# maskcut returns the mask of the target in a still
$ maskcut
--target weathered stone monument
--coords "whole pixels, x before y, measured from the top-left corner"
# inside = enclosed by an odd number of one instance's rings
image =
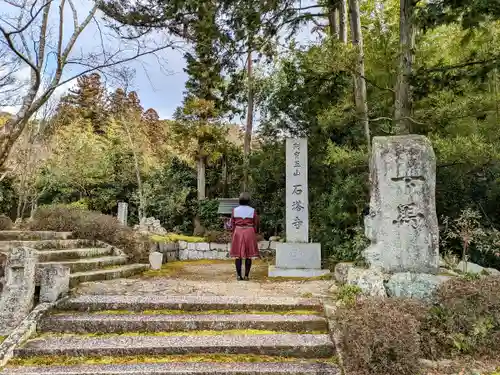
[[[124,202],[118,202],[118,210],[117,217],[119,221],[122,225],[127,226],[128,224],[128,203]]]
[[[269,277],[315,277],[328,274],[329,270],[321,270],[321,243],[309,243],[309,218],[308,211],[309,207],[308,192],[308,153],[307,138],[286,138],[286,243],[278,243],[276,249],[276,266],[269,266]]]
[[[44,303],[47,302],[51,303],[57,301],[57,299],[69,292],[70,278],[70,268],[59,264],[50,264],[52,265],[47,265],[41,268],[40,295],[40,302]]]
[[[435,202],[436,168],[436,159],[431,143],[426,137],[417,135],[378,137],[373,138],[372,153],[370,164],[371,186],[370,212],[365,221],[365,231],[372,245],[364,252],[365,259],[370,266],[379,268],[385,272],[411,272],[436,274],[439,269],[439,233]]]
[[[24,247],[18,247],[11,250],[8,254],[5,269],[5,285],[0,300],[0,335],[5,336],[20,323],[31,310],[33,306],[35,289],[35,275],[37,260],[37,252],[32,249]]]
[[[362,253],[369,269],[356,268],[352,265],[340,264],[336,267],[337,281],[359,286],[365,294],[381,297],[386,295],[398,297],[429,298],[437,287],[448,278],[436,275],[439,269],[439,233],[435,202],[436,168],[436,158],[430,142],[426,137],[417,135],[406,136],[374,137],[372,145],[372,153],[370,163],[371,187],[370,212],[365,218],[365,234],[372,244]]]
[[[159,270],[162,268],[163,260],[163,254],[155,251],[149,254],[149,259],[150,265],[152,270]]]

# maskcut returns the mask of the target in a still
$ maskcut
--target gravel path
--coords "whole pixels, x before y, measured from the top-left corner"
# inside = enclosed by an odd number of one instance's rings
[[[310,297],[319,297],[327,295],[328,290],[334,285],[333,280],[309,280],[271,279],[267,278],[267,264],[257,261],[252,270],[249,281],[237,281],[235,277],[234,264],[230,261],[225,262],[215,261],[193,261],[191,262],[177,262],[166,265],[161,271],[150,271],[139,277],[133,278],[84,283],[77,288],[75,294],[80,295],[84,294],[97,295],[187,295],[242,296],[253,296]]]

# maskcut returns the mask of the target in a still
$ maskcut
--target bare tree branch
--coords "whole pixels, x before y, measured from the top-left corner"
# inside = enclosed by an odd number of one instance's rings
[[[5,20],[0,19],[0,43],[4,43],[8,50],[18,62],[29,67],[31,71],[31,81],[23,97],[20,108],[16,114],[10,118],[0,132],[0,168],[4,166],[15,141],[19,138],[29,121],[44,105],[50,98],[57,88],[83,75],[96,71],[107,74],[107,70],[121,64],[125,64],[147,55],[156,54],[160,51],[173,45],[170,41],[160,44],[151,45],[151,40],[136,40],[134,44],[128,46],[121,39],[109,40],[110,35],[105,34],[99,23],[98,6],[94,3],[82,21],[78,22],[78,10],[73,0],[41,0],[43,5],[37,5],[38,1],[30,1],[24,0],[17,2],[6,2],[15,8],[16,19],[19,26],[9,29]],[[83,49],[78,56],[78,51],[74,51],[76,42],[93,20],[100,35],[97,47],[101,50],[87,52]],[[68,3],[72,14],[74,29],[70,36],[63,36],[65,19],[64,14],[66,2]],[[70,75],[65,73],[72,66],[79,66],[78,70]],[[30,57],[31,53],[28,47],[31,42],[35,53],[35,61]],[[56,63],[54,68],[50,63],[53,55]],[[19,11],[23,14],[19,20],[17,16]],[[51,5],[57,2],[58,8]]]

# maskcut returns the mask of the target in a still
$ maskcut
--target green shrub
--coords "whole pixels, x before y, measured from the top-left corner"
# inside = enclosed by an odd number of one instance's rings
[[[420,355],[419,319],[425,310],[421,304],[415,301],[399,299],[366,299],[356,303],[352,306],[340,307],[336,313],[336,320],[340,328],[341,340],[345,366],[348,373],[355,373],[361,375],[413,375],[418,373],[419,369],[418,359]]]
[[[468,280],[464,278],[458,278],[443,284],[436,293],[437,303],[432,308],[423,321],[421,332],[423,347],[423,352],[426,357],[432,359],[437,359],[458,354],[481,355],[499,354],[500,350],[500,277],[487,277],[474,280]]]
[[[209,231],[216,230],[220,230],[222,227],[222,222],[218,213],[219,201],[214,199],[209,201],[208,199],[199,202],[199,213],[201,224],[205,230]]]
[[[66,231],[73,232],[74,236],[82,239],[99,240],[122,249],[133,261],[141,261],[146,260],[149,252],[149,240],[148,238],[134,232],[131,228],[125,227],[114,217],[68,205],[54,205],[52,206],[43,206],[37,209],[32,220],[28,225],[30,230]]]
[[[0,217],[0,230],[11,230],[13,227],[13,223],[11,219],[7,216],[3,214],[1,214]]]
[[[229,243],[231,242],[232,238],[232,232],[228,231],[208,231],[210,232],[206,232],[205,237],[207,241],[207,242],[224,244]]]
[[[359,286],[351,285],[346,284],[346,285],[341,286],[338,290],[336,294],[337,300],[343,303],[344,305],[351,306],[355,304],[357,296],[361,294],[362,292],[361,288]]]

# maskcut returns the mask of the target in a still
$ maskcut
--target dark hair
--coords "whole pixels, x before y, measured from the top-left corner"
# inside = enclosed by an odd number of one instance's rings
[[[247,193],[245,192],[241,194],[239,198],[239,204],[242,205],[249,205],[250,203],[250,195]]]

